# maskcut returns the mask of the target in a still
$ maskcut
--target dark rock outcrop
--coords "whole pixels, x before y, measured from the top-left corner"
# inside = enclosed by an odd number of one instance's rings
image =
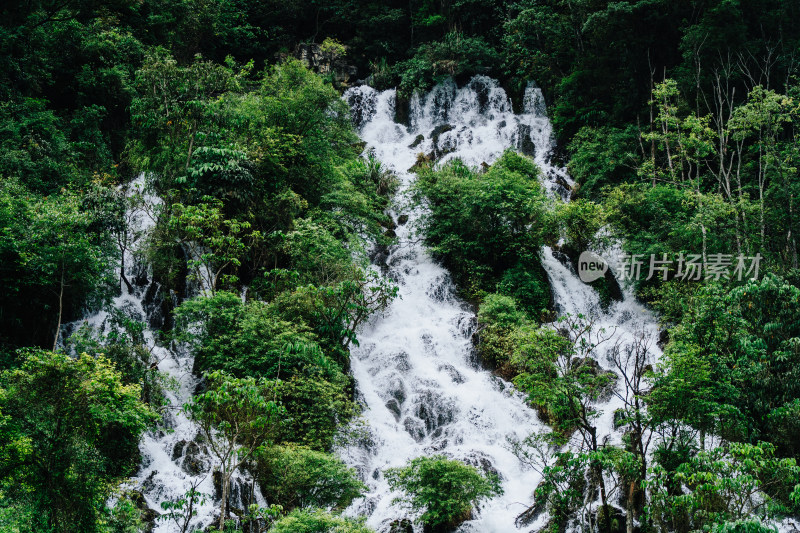
[[[322,75],[330,75],[336,84],[343,87],[348,87],[355,81],[357,73],[357,68],[344,60],[326,52],[320,44],[312,43],[298,44],[294,51],[293,56],[299,60],[307,67]]]

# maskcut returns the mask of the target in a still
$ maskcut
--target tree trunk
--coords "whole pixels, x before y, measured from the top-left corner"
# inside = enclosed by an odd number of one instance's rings
[[[60,334],[60,328],[62,319],[63,307],[64,278],[64,267],[62,266],[59,295],[59,309],[55,335],[53,347],[53,351],[57,350],[56,349]]]
[[[221,511],[219,525],[219,530],[220,532],[224,531],[225,519],[227,507],[227,501],[231,474],[226,472],[222,474],[222,490],[221,507]]]
[[[629,487],[626,511],[626,533],[633,533],[634,529],[634,514],[635,504],[634,500],[636,491],[635,490],[636,484],[633,480],[629,483]]]
[[[593,461],[592,469],[593,469],[599,485],[605,525],[605,530],[607,533],[611,533],[611,525],[609,508],[608,504],[608,500],[602,467],[595,461]],[[590,434],[592,451],[596,453],[598,450],[596,434],[596,428],[593,427],[589,429]]]

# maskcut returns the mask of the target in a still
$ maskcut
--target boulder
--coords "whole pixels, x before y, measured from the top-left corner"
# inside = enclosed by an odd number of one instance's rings
[[[420,134],[416,136],[414,141],[409,145],[408,149],[413,149],[420,145],[425,139],[424,135]]]
[[[398,519],[391,522],[388,533],[414,533],[413,523],[408,519]]]

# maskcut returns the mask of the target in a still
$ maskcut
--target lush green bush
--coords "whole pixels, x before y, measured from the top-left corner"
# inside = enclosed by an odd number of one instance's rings
[[[299,375],[281,382],[277,388],[277,397],[290,415],[280,426],[277,441],[285,443],[296,443],[320,451],[330,451],[338,432],[358,411],[357,405],[353,402],[351,388],[346,388],[340,383],[333,383],[320,379],[308,379]]]
[[[426,242],[436,254],[440,256],[470,297],[480,296],[482,292],[494,292],[495,286],[499,281],[506,294],[525,292],[525,308],[539,310],[549,305],[549,290],[544,289],[546,281],[538,269],[540,246],[554,235],[553,218],[547,198],[538,181],[539,171],[533,162],[521,155],[508,151],[483,174],[456,160],[448,163],[440,169],[422,169],[415,186],[418,197],[430,210],[423,220],[423,228]]]
[[[367,487],[357,479],[355,471],[334,456],[299,446],[274,446],[262,450],[256,454],[256,466],[255,475],[262,493],[269,495],[269,501],[273,504],[281,505],[286,512],[298,508],[307,508],[312,507],[343,510],[356,498],[361,496]]]
[[[124,385],[121,376],[106,358],[83,355],[75,359],[63,354],[40,351],[25,352],[21,365],[0,375],[0,476],[0,520],[11,520],[11,531],[56,531],[89,533],[101,531],[112,483],[116,478],[132,474],[139,460],[138,445],[140,434],[158,418],[140,399],[139,385]]]
[[[598,128],[584,127],[572,138],[568,150],[570,155],[568,166],[571,175],[578,185],[578,194],[583,198],[595,200],[600,198],[604,189],[635,180],[636,170],[640,163],[641,155],[637,153],[638,131],[632,125],[624,129],[605,127]]]
[[[413,57],[397,65],[400,79],[399,90],[402,95],[409,96],[416,91],[426,91],[435,84],[448,77],[462,77],[489,73],[496,69],[500,57],[498,52],[481,37],[474,37],[456,32],[450,32],[440,41],[433,41],[424,43],[418,47]]]
[[[454,527],[468,519],[473,508],[482,501],[503,493],[498,479],[494,474],[483,474],[476,468],[455,460],[447,459],[443,454],[427,457],[419,457],[410,461],[406,467],[389,469],[383,472],[393,490],[400,490],[406,494],[399,500],[405,503],[415,512],[422,512],[418,520],[436,531]]]
[[[694,530],[759,532],[772,530],[767,524],[753,520],[753,516],[772,521],[797,512],[797,498],[800,494],[800,469],[794,459],[779,459],[774,456],[774,446],[764,442],[757,444],[736,444],[699,452],[689,461],[680,465],[673,475],[660,467],[654,468],[653,479],[648,484],[652,494],[652,501],[648,510],[650,519],[656,524],[681,523]],[[674,486],[686,487],[685,492],[675,493]]]
[[[315,337],[301,321],[290,322],[285,320],[275,306],[259,301],[243,303],[241,297],[229,292],[219,292],[212,297],[198,297],[182,304],[175,312],[177,330],[180,339],[189,343],[195,356],[195,369],[200,373],[211,370],[223,370],[237,376],[259,376],[271,379],[287,378],[299,373],[330,379],[340,379],[339,369],[324,355],[315,341]]]
[[[713,284],[698,293],[679,326],[671,330],[671,340],[665,352],[665,367],[654,387],[651,410],[667,420],[677,418],[734,440],[741,440],[754,443],[763,440],[779,443],[778,452],[782,455],[796,455],[800,447],[797,437],[789,437],[794,423],[788,414],[794,410],[796,401],[800,398],[800,382],[797,344],[800,337],[800,289],[773,275],[768,275],[761,279],[729,290]]]
[[[367,527],[360,521],[335,515],[322,510],[296,510],[275,523],[269,531],[273,533],[373,533],[373,530]]]
[[[0,295],[0,313],[4,318],[0,327],[0,340],[17,344],[36,344],[51,348],[55,346],[60,325],[65,321],[77,318],[86,308],[97,304],[105,295],[116,250],[113,244],[109,219],[117,218],[116,205],[101,200],[93,207],[91,195],[66,192],[49,196],[38,196],[14,179],[0,180],[0,255],[3,265],[0,276],[4,289]]]
[[[601,205],[582,199],[560,204],[557,213],[558,219],[562,229],[566,247],[577,255],[589,249],[598,242],[598,232],[603,226],[605,222],[605,214]]]
[[[515,347],[512,336],[516,328],[527,322],[524,312],[518,309],[516,300],[508,296],[493,293],[486,296],[479,306],[478,315],[479,328],[478,333],[478,347],[482,360],[508,378],[513,376],[514,372],[508,365],[511,355],[514,351]]]

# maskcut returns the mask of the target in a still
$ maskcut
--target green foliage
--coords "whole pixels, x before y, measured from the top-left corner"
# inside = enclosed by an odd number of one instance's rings
[[[180,533],[186,533],[189,531],[190,523],[197,513],[196,507],[203,505],[208,497],[208,495],[198,492],[195,487],[191,487],[183,496],[173,500],[163,501],[160,505],[164,513],[158,516],[158,520],[174,522],[180,531]]]
[[[579,254],[589,249],[597,243],[597,234],[605,222],[605,216],[601,205],[581,199],[559,205],[557,216],[563,228],[565,245]]]
[[[540,409],[540,413],[558,431],[567,436],[577,429],[582,430],[593,442],[595,431],[593,420],[598,414],[594,405],[614,384],[617,377],[615,373],[603,371],[590,355],[595,348],[609,339],[611,335],[603,330],[593,331],[595,321],[582,315],[574,316],[566,315],[560,318],[556,324],[564,334],[548,326],[528,326],[515,331],[515,349],[510,362],[521,371],[513,382],[528,395],[530,403]]]
[[[347,389],[343,389],[341,384],[328,382],[320,379],[312,380],[298,375],[277,385],[277,397],[289,415],[278,428],[277,442],[296,443],[320,451],[329,451],[332,447],[337,434],[348,421],[357,413],[358,409]]]
[[[98,222],[98,213],[92,211],[78,194],[67,193],[45,197],[35,196],[14,179],[0,182],[0,225],[4,230],[0,236],[0,253],[4,266],[0,275],[5,288],[0,303],[4,318],[3,337],[16,341],[53,347],[63,318],[71,318],[84,307],[89,296],[100,292],[107,277],[114,255],[108,228]],[[30,328],[31,332],[26,334],[20,328]]]
[[[101,356],[94,358],[84,354],[75,360],[65,355],[41,351],[26,352],[19,368],[4,372],[0,378],[0,413],[7,417],[0,428],[4,436],[0,466],[0,507],[20,510],[18,526],[23,531],[101,531],[106,503],[114,477],[131,474],[138,461],[138,441],[141,433],[158,418],[140,400],[140,390],[136,384],[125,385],[110,361]]]
[[[297,446],[276,446],[260,450],[256,455],[256,477],[262,491],[270,495],[270,501],[281,506],[288,511],[298,508],[307,508],[311,507],[342,510],[348,506],[356,498],[361,497],[366,486],[358,480],[354,470],[332,455]]]
[[[506,329],[514,327],[524,320],[524,315],[517,308],[516,301],[510,297],[498,294],[489,294],[484,298],[479,309],[478,316],[479,323],[496,326]]]
[[[360,521],[335,515],[322,510],[296,510],[276,522],[270,530],[270,533],[373,533],[373,530],[367,527]]]
[[[648,484],[652,494],[652,501],[648,510],[651,520],[663,531],[667,531],[671,524],[680,523],[688,530],[739,531],[768,531],[773,529],[753,520],[754,516],[769,521],[796,511],[791,504],[787,505],[789,494],[800,481],[800,469],[794,459],[778,459],[774,457],[774,447],[766,442],[757,445],[745,444],[733,444],[726,448],[721,447],[699,453],[688,462],[681,465],[674,474],[669,474],[662,468],[656,467]],[[688,490],[673,491],[670,486],[688,487]]]
[[[241,266],[243,257],[249,246],[254,246],[262,238],[259,231],[248,232],[251,226],[249,222],[241,222],[235,219],[226,219],[222,211],[222,201],[204,196],[203,203],[187,206],[180,204],[172,204],[173,213],[169,221],[170,228],[175,230],[188,250],[189,258],[187,262],[194,278],[205,289],[214,293],[220,285],[232,285],[239,279],[233,274],[224,273]]]
[[[99,332],[87,323],[82,324],[64,343],[66,350],[73,353],[86,353],[93,356],[102,355],[112,362],[126,384],[138,384],[141,388],[141,400],[156,410],[167,403],[163,390],[170,386],[167,377],[151,366],[156,362],[144,336],[145,323],[136,321],[125,315],[122,310],[112,309],[107,319],[108,333]]]
[[[321,351],[313,334],[299,321],[291,322],[284,320],[276,306],[257,301],[243,303],[239,296],[229,292],[221,291],[210,297],[197,297],[182,304],[176,311],[176,327],[180,339],[189,343],[195,356],[195,367],[198,371],[223,370],[239,377],[255,376],[275,379],[301,374],[335,380],[339,378],[339,370]]]
[[[547,509],[552,518],[553,530],[563,527],[582,503],[586,482],[586,474],[589,456],[584,453],[573,453],[572,451],[556,452],[551,451],[564,443],[563,438],[554,433],[540,433],[529,436],[521,442],[514,443],[513,452],[525,463],[542,472],[542,481],[535,490],[535,503],[518,517],[526,520],[537,513]]]
[[[502,285],[508,295],[518,288],[523,291],[533,289],[532,298],[525,302],[527,308],[539,310],[549,305],[549,293],[545,299],[544,279],[537,271],[539,248],[553,233],[548,201],[538,182],[539,171],[534,164],[523,156],[508,151],[483,175],[457,161],[449,162],[438,170],[427,169],[421,172],[415,186],[420,201],[424,201],[430,212],[422,220],[426,242],[444,261],[470,297],[478,296],[481,291],[490,291],[508,269],[516,267]]]
[[[285,415],[285,411],[275,401],[275,383],[263,379],[245,378],[237,379],[220,372],[213,372],[205,376],[207,383],[207,390],[201,394],[195,395],[190,402],[184,406],[185,411],[199,425],[208,444],[217,461],[217,465],[222,477],[221,481],[222,489],[219,529],[223,530],[226,516],[227,502],[231,477],[241,465],[247,462],[260,447],[270,442],[274,437],[276,427]]]
[[[432,41],[420,45],[413,57],[397,65],[400,79],[399,89],[402,94],[409,96],[416,91],[425,91],[445,78],[491,72],[499,61],[499,53],[481,37],[472,37],[456,32],[450,32],[440,41]],[[438,19],[429,17],[427,25],[434,24]]]
[[[775,438],[772,434],[788,435],[790,426],[771,425],[775,423],[793,424],[785,415],[800,396],[796,372],[800,331],[798,308],[800,289],[768,274],[760,281],[752,281],[728,291],[712,286],[702,290],[680,326],[672,330],[672,339],[666,351],[664,372],[653,394],[661,395],[657,403],[667,410],[668,406],[683,407],[672,413],[702,428],[712,429],[732,440],[756,441]],[[783,454],[797,449],[796,438],[786,441],[785,436],[779,451]]]
[[[469,518],[472,508],[482,501],[502,493],[499,481],[494,474],[484,475],[476,468],[455,460],[448,459],[443,455],[427,456],[419,457],[410,461],[406,467],[387,469],[384,474],[392,490],[402,490],[406,495],[398,500],[406,504],[415,512],[423,512],[419,517],[420,522],[433,528],[454,527]]]
[[[598,128],[584,127],[573,137],[568,148],[570,156],[568,166],[571,175],[578,185],[578,192],[582,198],[597,200],[605,187],[612,187],[635,179],[635,170],[639,163],[636,144],[640,133],[632,126],[623,129],[605,126]]]
[[[328,37],[320,44],[320,51],[333,61],[342,57],[346,54],[346,47],[340,42],[335,39]]]
[[[25,98],[17,102],[13,101],[4,102],[0,108],[0,175],[16,178],[32,190],[41,193],[54,193],[71,180],[81,177],[76,166],[77,155],[66,137],[63,123],[52,110],[46,109],[46,102],[39,99]]]

